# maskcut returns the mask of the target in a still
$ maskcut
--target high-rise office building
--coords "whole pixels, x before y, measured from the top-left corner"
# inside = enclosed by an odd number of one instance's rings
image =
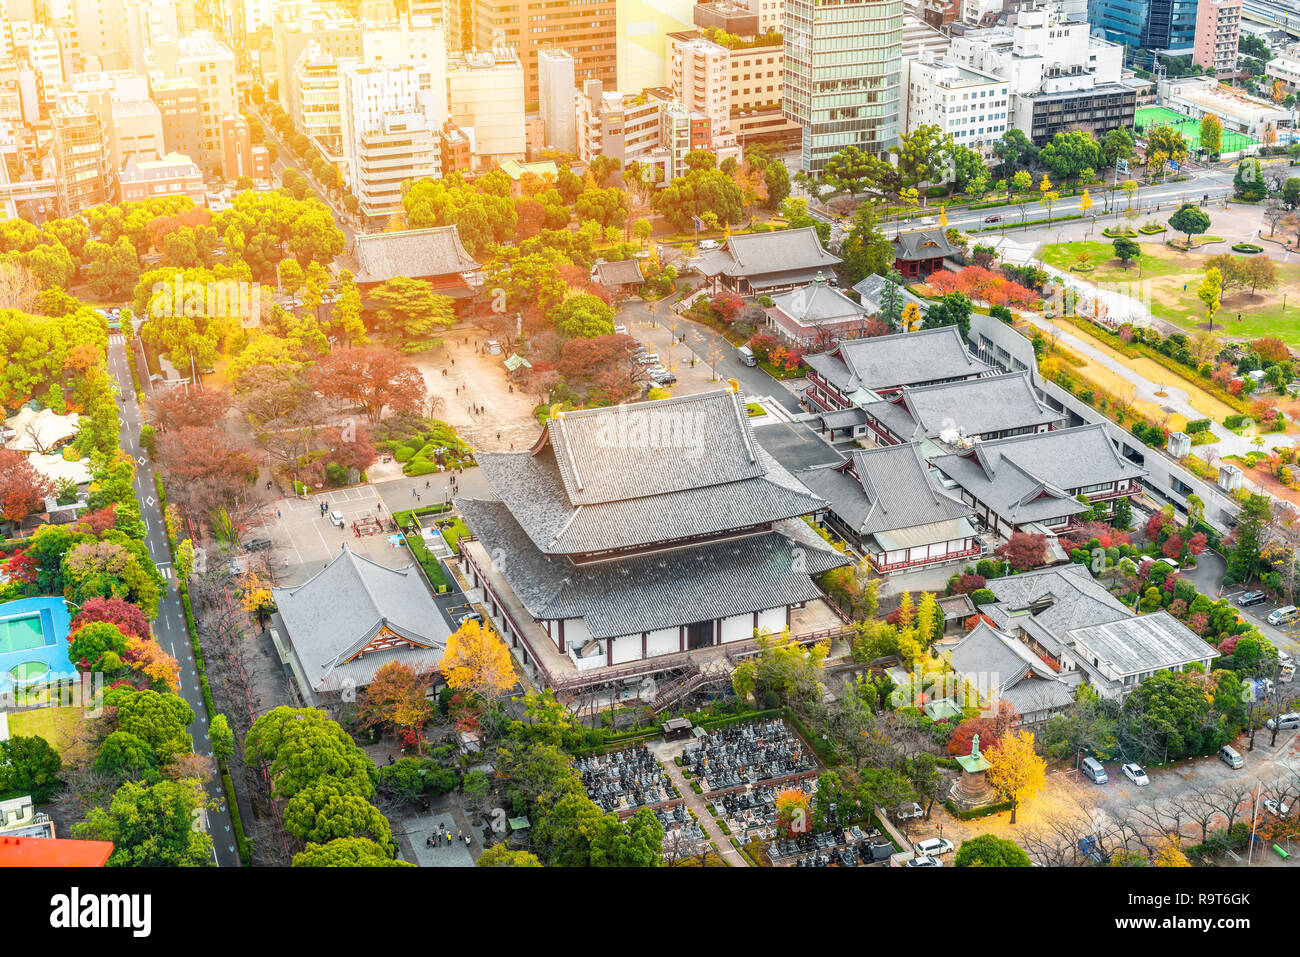
[[[904,0],[860,0],[854,3],[837,0],[788,0],[785,6],[783,107],[786,115],[802,127],[802,167],[810,173],[819,173],[828,158],[850,145],[868,154],[883,155],[899,138],[901,100],[901,48]]]
[[[474,0],[474,46],[480,50],[509,45],[517,51],[524,69],[526,106],[540,103],[537,54],[540,50],[561,47],[574,56],[578,83],[593,77],[612,87],[616,85],[617,31],[616,0]]]
[[[1088,20],[1108,41],[1125,46],[1136,57],[1145,61],[1149,51],[1171,50],[1190,53],[1194,44],[1197,19],[1197,0],[1089,0]]]

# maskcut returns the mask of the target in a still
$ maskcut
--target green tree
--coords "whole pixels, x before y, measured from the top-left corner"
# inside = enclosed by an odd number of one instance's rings
[[[106,621],[92,621],[82,626],[74,633],[69,636],[69,658],[75,662],[85,662],[90,671],[115,672],[122,667],[121,657],[126,651],[127,637],[117,626]]]
[[[1238,198],[1254,202],[1265,198],[1268,190],[1262,174],[1262,167],[1258,159],[1247,157],[1240,160],[1234,175],[1234,195]]]
[[[31,795],[36,804],[44,804],[63,785],[59,775],[62,768],[62,759],[43,737],[15,735],[5,741],[0,741],[0,797],[9,797]]]
[[[379,327],[405,352],[420,351],[429,347],[432,338],[440,331],[450,327],[456,322],[452,301],[449,297],[435,293],[427,281],[396,276],[371,291],[370,295],[376,304]]]
[[[497,843],[488,847],[479,858],[475,865],[479,867],[542,867],[540,860],[530,852],[519,850],[511,850],[505,843]]]
[[[1199,140],[1200,148],[1211,156],[1217,156],[1221,151],[1222,123],[1216,115],[1208,113],[1201,118]]]
[[[614,335],[614,313],[611,307],[600,298],[590,293],[579,293],[564,300],[552,314],[552,321],[558,331],[568,337],[593,338],[599,336]]]
[[[108,866],[165,867],[208,867],[214,865],[212,841],[205,830],[194,826],[202,807],[203,791],[197,778],[178,781],[163,780],[150,784],[131,782],[122,785],[114,795],[108,809],[94,808],[84,822],[74,825],[72,831],[75,838],[113,842],[114,848],[108,862]]]
[[[1021,130],[1013,128],[1004,133],[1003,137],[993,144],[993,152],[1001,161],[1000,175],[1005,179],[1011,179],[1019,167],[1029,167],[1037,158],[1038,150],[1025,134]]]
[[[893,246],[878,227],[869,207],[865,204],[859,208],[849,232],[842,244],[840,254],[851,285],[859,282],[871,274],[886,275],[893,269],[895,258]]]
[[[326,776],[296,792],[284,809],[283,818],[286,831],[305,842],[323,844],[335,839],[353,837],[366,837],[392,852],[392,837],[390,824],[383,814],[357,790],[359,778],[344,779]]]
[[[1112,167],[1116,165],[1117,160],[1128,160],[1132,157],[1135,147],[1135,140],[1132,130],[1126,127],[1118,127],[1107,132],[1101,143],[1101,153],[1104,166]]]
[[[292,867],[414,867],[412,863],[391,859],[386,848],[367,838],[359,837],[345,837],[332,840],[327,843],[308,843],[305,849],[294,856]]]
[[[1237,526],[1229,546],[1225,583],[1244,583],[1250,581],[1257,572],[1266,529],[1271,520],[1271,507],[1269,498],[1252,492],[1245,502],[1237,519]]]
[[[1187,203],[1181,206],[1169,219],[1169,223],[1172,228],[1187,235],[1187,249],[1191,247],[1191,240],[1194,235],[1204,234],[1209,228],[1211,221],[1207,213],[1194,204]]]
[[[1118,237],[1111,242],[1116,256],[1125,268],[1129,267],[1130,262],[1140,257],[1141,251],[1139,244],[1126,237]]]
[[[357,792],[368,799],[373,793],[377,772],[373,763],[338,724],[327,717],[324,711],[311,708],[298,709],[281,706],[258,718],[245,736],[245,762],[268,761],[275,794],[288,798],[326,776],[356,779]]]
[[[213,754],[220,764],[224,765],[234,754],[234,738],[225,714],[218,713],[212,717],[209,731]]]
[[[878,170],[877,165],[869,155],[850,145],[827,159],[822,168],[821,180],[838,192],[847,192],[853,197],[869,188],[878,185],[875,180]]]
[[[1051,141],[1039,151],[1039,160],[1059,179],[1076,180],[1085,169],[1095,169],[1101,165],[1102,155],[1101,150],[1091,132],[1080,130],[1058,131]]]
[[[1029,867],[1033,865],[1025,851],[1013,841],[990,834],[983,834],[967,840],[962,843],[953,859],[953,867]]]
[[[194,712],[185,700],[174,694],[126,688],[115,688],[105,693],[105,705],[117,708],[117,729],[134,735],[145,742],[152,748],[159,763],[164,765],[179,755],[193,751],[192,739],[186,729],[194,719]]]
[[[104,739],[95,762],[95,769],[103,773],[126,776],[135,779],[142,777],[157,766],[157,759],[151,746],[137,735],[123,731],[114,731]]]

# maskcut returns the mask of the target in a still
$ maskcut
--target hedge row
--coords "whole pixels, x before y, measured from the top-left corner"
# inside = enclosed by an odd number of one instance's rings
[[[1012,809],[1012,802],[1008,800],[985,807],[971,810],[960,810],[950,801],[945,801],[944,806],[952,816],[964,821],[971,820]]]
[[[199,678],[201,692],[209,719],[217,713],[212,696],[188,589],[188,583],[177,577],[177,588],[180,593],[195,663],[195,670]],[[235,790],[225,760],[217,760],[241,862],[246,866],[252,862],[252,843],[247,838],[243,828]],[[159,508],[164,517],[163,524],[170,551],[174,562],[177,544],[166,521],[166,492],[161,476],[155,473],[155,482],[158,495]]]
[[[985,226],[970,232],[998,231],[1042,224],[1055,224],[1073,220],[1078,220],[1086,218],[1083,214],[1070,214],[1051,218],[1033,219],[1023,221],[1011,222]]]

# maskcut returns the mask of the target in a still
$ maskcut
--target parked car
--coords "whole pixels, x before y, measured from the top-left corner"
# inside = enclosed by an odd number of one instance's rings
[[[1130,762],[1122,765],[1122,773],[1130,780],[1139,787],[1148,785],[1150,782],[1146,772],[1139,764]]]
[[[715,240],[707,239],[699,242],[699,249],[706,251],[716,250],[720,248],[720,244]]]
[[[1298,616],[1300,616],[1300,609],[1293,605],[1289,605],[1278,608],[1267,616],[1266,621],[1271,625],[1278,626],[1292,621]]]
[[[1290,806],[1283,801],[1281,802],[1271,798],[1263,800],[1262,804],[1265,809],[1274,816],[1280,818],[1284,817],[1290,812]]]
[[[1253,590],[1242,593],[1236,600],[1239,606],[1244,607],[1264,602],[1266,600],[1266,596],[1264,592],[1260,590]]]
[[[474,621],[481,624],[484,621],[482,615],[477,612],[473,611],[459,615],[455,620],[458,627],[463,625],[468,621]]]
[[[646,353],[637,356],[636,361],[643,365],[650,366],[659,362],[659,357],[657,353]]]
[[[1232,769],[1240,769],[1244,767],[1244,760],[1239,752],[1231,746],[1225,745],[1219,749],[1218,754],[1219,758]]]
[[[1276,729],[1289,730],[1300,728],[1300,713],[1294,712],[1289,712],[1279,715],[1274,718],[1269,718],[1266,724],[1267,729],[1271,731]]]
[[[257,551],[271,549],[272,543],[270,539],[265,537],[255,537],[244,542],[244,548],[249,551]]]
[[[666,372],[654,377],[653,376],[655,382],[660,385],[669,385],[674,384],[678,381],[676,376],[670,372]]]
[[[1093,757],[1087,757],[1082,760],[1080,767],[1083,774],[1096,785],[1105,785],[1108,781],[1108,777],[1102,764]]]
[[[916,857],[908,861],[906,867],[939,867],[943,866],[941,861],[936,858],[925,856]]]
[[[903,805],[896,816],[900,820],[905,820],[917,818],[923,816],[923,810],[919,804],[911,801],[910,805]]]
[[[622,335],[628,335],[627,327],[624,325],[615,325],[615,334]]]
[[[1002,221],[1001,215],[997,214],[992,214],[984,218],[984,223],[998,223]]]
[[[914,844],[914,849],[919,856],[937,857],[951,852],[955,849],[953,843],[945,838],[929,838]]]
[[[345,525],[344,515],[339,511],[335,510],[330,512],[330,520],[333,525],[342,529]]]

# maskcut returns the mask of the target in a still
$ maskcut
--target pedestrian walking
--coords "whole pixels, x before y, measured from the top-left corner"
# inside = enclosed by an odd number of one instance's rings
[[[277,519],[281,519],[281,512],[279,508],[277,508]]]
[[[469,834],[466,834],[464,837],[465,844],[468,849],[471,845],[471,838]]]
[[[455,362],[454,358],[451,358],[450,361],[451,366],[453,366],[454,368]]]
[[[426,480],[426,489],[429,488],[430,488],[430,481],[428,480]]]

